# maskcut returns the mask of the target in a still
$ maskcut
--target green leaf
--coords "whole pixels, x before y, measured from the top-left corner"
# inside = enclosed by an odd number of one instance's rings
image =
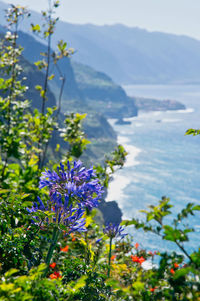
[[[200,205],[195,205],[192,209],[192,210],[199,211],[200,211]]]
[[[18,270],[14,268],[12,269],[11,269],[7,272],[5,274],[5,278],[8,278],[12,276],[12,275],[17,273],[18,271]]]
[[[8,193],[10,191],[7,189],[0,189],[0,194]]]
[[[191,135],[195,136],[200,134],[200,130],[198,129],[188,129],[185,134],[186,135]]]
[[[135,223],[135,221],[128,220],[124,220],[119,224],[123,226],[128,226],[136,224]]]
[[[178,279],[179,278],[187,275],[192,272],[194,272],[194,269],[190,267],[186,267],[188,268],[182,268],[178,270],[176,270],[176,273],[174,275],[174,279]]]
[[[35,88],[36,90],[41,91],[42,90],[42,86],[40,85],[36,85]]]
[[[41,28],[40,28],[39,24],[34,25],[32,24],[31,23],[31,28],[33,32],[41,32]]]
[[[23,194],[21,197],[21,199],[24,199],[30,196],[30,194],[28,192],[27,194]]]
[[[54,74],[53,74],[49,76],[48,79],[49,81],[53,79],[55,76]]]

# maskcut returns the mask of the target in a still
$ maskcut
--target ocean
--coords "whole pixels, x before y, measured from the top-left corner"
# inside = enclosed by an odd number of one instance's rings
[[[116,172],[110,185],[108,192],[107,201],[116,200],[123,213],[123,219],[128,219],[135,218],[144,219],[144,214],[139,211],[142,209],[147,209],[147,205],[155,205],[162,196],[166,196],[170,198],[174,208],[172,209],[174,216],[189,202],[200,204],[200,136],[185,136],[185,131],[190,128],[200,128],[200,86],[195,85],[130,85],[124,87],[128,95],[135,96],[159,99],[173,99],[181,102],[186,106],[186,110],[159,112],[151,112],[145,113],[141,111],[137,117],[124,119],[131,121],[131,125],[115,125],[115,119],[109,120],[118,135],[118,142],[123,145],[129,154],[124,168]],[[140,246],[150,250],[178,250],[172,242],[163,241],[154,234],[145,233],[141,230],[135,230],[131,226],[128,231],[132,236],[133,242],[138,242]],[[190,234],[190,241],[185,244],[187,250],[191,252],[200,247],[200,212],[196,212],[195,216],[190,216],[186,223],[195,228],[195,233]],[[172,217],[169,217],[165,220],[170,224]]]

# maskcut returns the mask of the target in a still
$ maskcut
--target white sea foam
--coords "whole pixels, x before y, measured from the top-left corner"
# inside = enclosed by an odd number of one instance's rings
[[[132,180],[124,176],[117,174],[119,175],[115,175],[109,186],[108,192],[107,196],[106,201],[112,201],[114,200],[118,202],[124,198],[124,194],[123,191],[126,187],[131,181]]]
[[[152,112],[148,112],[146,113],[150,113],[155,116],[158,116],[164,112],[162,111],[150,111]]]
[[[136,159],[141,152],[141,150],[140,149],[136,147],[131,145],[125,144],[124,146],[125,148],[128,153],[126,160],[125,167],[131,167],[139,164],[139,161],[137,160]]]
[[[126,144],[131,141],[130,140],[128,137],[122,136],[118,136],[117,140],[118,144],[120,144],[124,145],[126,142]]]
[[[130,141],[128,137],[122,136],[118,136],[118,143],[123,145],[125,149],[128,153],[126,160],[125,167],[131,167],[139,164],[139,160],[138,162],[136,159],[141,152],[141,149],[138,148],[134,146],[129,144],[128,142]]]
[[[137,123],[139,122],[135,123],[135,127],[142,127],[143,125],[143,123]]]
[[[179,119],[175,119],[169,118],[171,119],[164,118],[163,117],[162,122],[167,123],[181,122],[183,120]]]
[[[108,121],[110,124],[110,125],[114,127],[115,123],[117,120],[118,119],[113,118],[109,118]]]
[[[178,110],[173,112],[185,114],[188,113],[193,113],[194,111],[194,109],[192,108],[188,108],[184,110]]]
[[[114,174],[113,179],[110,184],[109,187],[107,196],[106,201],[111,201],[116,200],[118,203],[121,209],[122,209],[125,197],[123,190],[131,183],[132,179],[127,177],[128,176],[123,176],[119,171]],[[137,157],[141,151],[140,149],[136,147],[129,144],[128,143],[129,141],[128,137],[122,136],[118,136],[118,143],[122,144],[128,153],[126,160],[125,167],[131,167],[136,165],[140,163],[136,159]]]

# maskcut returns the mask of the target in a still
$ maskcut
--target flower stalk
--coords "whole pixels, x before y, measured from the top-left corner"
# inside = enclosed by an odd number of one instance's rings
[[[108,260],[108,269],[107,276],[110,277],[110,273],[111,263],[112,247],[112,237],[110,237],[109,249]]]
[[[49,267],[53,253],[54,249],[55,249],[56,243],[57,243],[60,232],[57,226],[57,224],[54,228],[52,238],[51,244],[48,251],[45,262],[47,266],[47,267],[44,273],[44,277],[45,277],[49,269]]]

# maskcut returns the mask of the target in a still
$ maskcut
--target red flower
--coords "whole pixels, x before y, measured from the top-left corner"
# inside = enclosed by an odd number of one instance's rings
[[[56,265],[56,263],[54,262],[48,266],[50,266],[50,267],[54,269]]]
[[[157,289],[158,288],[156,287],[148,289],[151,291],[149,292],[154,292],[156,288]]]
[[[54,275],[58,276],[56,277],[58,278],[62,278],[62,277],[59,272],[54,272]]]
[[[151,251],[149,251],[148,254],[152,256],[154,256],[153,252]]]
[[[62,278],[59,272],[55,272],[51,274],[50,274],[49,278],[53,279]]]
[[[175,263],[174,262],[174,267],[177,268],[179,267],[179,264]]]
[[[131,255],[131,258],[133,262],[139,262],[139,257],[135,255]]]
[[[116,257],[116,255],[112,255],[114,256],[111,256],[111,260],[114,260]]]
[[[49,278],[53,279],[57,279],[57,276],[53,274],[50,274]]]
[[[77,239],[75,238],[73,233],[70,234],[72,238],[72,242],[73,242]]]
[[[60,251],[64,252],[68,252],[69,246],[67,244],[64,248],[60,248]]]
[[[135,246],[136,250],[139,246],[139,243],[136,243]]]
[[[139,258],[139,263],[141,264],[146,260],[142,257]]]
[[[131,255],[132,261],[135,262],[142,264],[145,260],[143,257],[139,257],[135,255]]]
[[[171,268],[170,271],[171,274],[175,274],[175,272],[173,268]]]

